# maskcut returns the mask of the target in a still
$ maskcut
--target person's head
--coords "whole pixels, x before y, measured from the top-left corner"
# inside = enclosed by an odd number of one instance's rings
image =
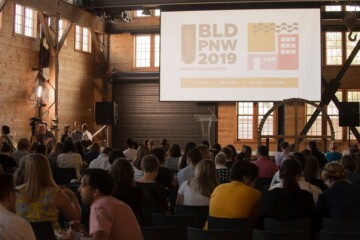
[[[6,134],[4,135],[10,134],[10,130],[9,126],[5,125],[3,125],[2,128],[2,134]]]
[[[225,147],[221,149],[221,153],[222,151],[226,156],[227,160],[232,160],[232,153],[233,155],[231,148],[227,147]]]
[[[356,168],[356,164],[354,159],[352,155],[344,155],[340,160],[340,164],[343,166],[346,171],[355,172]]]
[[[187,160],[190,165],[191,163],[193,167],[195,167],[199,161],[200,162],[202,159],[202,155],[200,151],[196,146],[195,148],[191,149],[188,154],[187,156]]]
[[[109,173],[102,169],[93,168],[89,169],[89,168],[83,171],[80,185],[78,189],[80,193],[82,201],[85,205],[90,206],[98,198],[102,196],[108,196],[112,194],[113,185],[113,181]]]
[[[304,154],[297,152],[295,152],[290,155],[293,156],[295,160],[297,160],[301,165],[301,171],[303,172],[306,167],[306,159],[305,155],[302,155]]]
[[[30,153],[35,153],[37,148],[40,144],[41,143],[36,141],[34,142],[33,142],[30,149]]]
[[[245,156],[245,153],[243,152],[241,152],[237,154],[235,160],[236,161],[243,161]]]
[[[82,143],[78,141],[74,143],[77,154],[78,153],[83,156],[84,155],[85,155],[84,147]]]
[[[53,179],[49,162],[45,155],[37,153],[32,153],[23,157],[25,164],[25,184],[26,198],[30,201],[34,201],[38,199],[43,188],[49,186],[56,186],[56,185]]]
[[[269,155],[269,151],[267,147],[263,145],[260,145],[257,150],[258,155],[264,157],[268,157]]]
[[[280,149],[281,147],[282,152],[289,152],[290,150],[290,146],[288,142],[285,141],[280,144]]]
[[[165,138],[163,138],[161,142],[161,144],[164,148],[168,143],[168,140]]]
[[[197,146],[194,142],[190,142],[186,143],[186,144],[184,148],[184,155],[187,156],[189,152],[189,151]]]
[[[302,150],[301,152],[305,157],[312,156],[311,151],[312,150],[306,149]]]
[[[112,150],[112,148],[110,147],[105,147],[102,152],[104,154],[109,155]]]
[[[226,162],[227,157],[226,156],[224,152],[219,152],[215,157],[215,163],[217,164],[224,165]]]
[[[85,122],[84,125],[83,123],[81,127],[82,131],[86,132],[84,131],[88,130],[87,124]]]
[[[212,158],[210,156],[210,152],[209,148],[205,145],[201,145],[203,144],[199,145],[197,146],[199,147],[197,147],[201,153],[202,157],[202,159],[208,159]]]
[[[251,160],[252,156],[252,149],[251,147],[247,145],[243,145],[241,152],[245,153],[244,154],[244,158],[243,159],[248,161]]]
[[[130,149],[134,148],[134,143],[132,139],[128,138],[126,141],[126,147]]]
[[[194,181],[196,181],[198,185],[200,192],[202,195],[210,197],[211,194],[215,188],[219,183],[218,181],[216,169],[213,161],[204,159],[199,162],[196,166],[195,171],[195,176]],[[192,179],[191,182],[193,181]]]
[[[76,148],[74,142],[71,140],[65,140],[63,144],[63,153],[67,153],[71,152],[76,153]]]
[[[12,175],[7,173],[0,173],[0,202],[7,210],[12,212],[15,213],[15,209],[16,199],[15,193],[16,191]]]
[[[237,161],[232,165],[230,175],[230,179],[233,181],[239,181],[244,183],[248,185],[254,186],[255,182],[256,179],[259,173],[259,168],[254,164],[250,162],[246,161]]]
[[[8,153],[12,152],[12,148],[9,143],[5,142],[3,142],[1,143],[0,152],[3,153]]]
[[[155,145],[155,140],[151,139],[150,139],[148,143],[149,150],[150,149],[152,149]]]
[[[68,124],[64,125],[64,132],[67,132],[65,133],[69,132],[70,125],[66,125]]]
[[[150,154],[154,155],[159,161],[161,165],[164,164],[165,160],[165,152],[163,148],[161,147],[156,147],[152,149],[151,150]]]
[[[170,148],[169,153],[170,151],[170,155],[168,156],[176,158],[181,156],[181,150],[179,145],[177,144],[173,144]]]
[[[315,140],[312,140],[311,142],[310,140],[307,146],[307,148],[311,151],[317,151],[317,144]]]
[[[41,145],[37,145],[39,146],[37,147],[35,152],[38,153],[45,155],[46,155],[47,150],[46,145],[42,144],[39,144]]]
[[[303,175],[305,179],[305,180],[309,181],[318,177],[320,168],[319,163],[319,162],[316,157],[311,156],[307,156],[306,159],[306,166],[304,170]]]
[[[301,175],[301,165],[298,160],[291,159],[287,159],[289,160],[284,161],[280,167],[279,175],[281,179],[283,186],[285,192],[290,192],[294,190],[299,188],[298,182]]]
[[[20,138],[18,142],[17,149],[20,151],[28,151],[29,147],[30,147],[30,143],[28,139],[26,138]]]
[[[329,150],[332,151],[336,151],[337,149],[337,143],[335,141],[331,141],[329,145]]]
[[[210,141],[204,140],[200,143],[203,145],[208,146],[206,147],[210,148],[210,143],[208,142]]]
[[[226,147],[230,148],[232,152],[232,159],[235,160],[237,153],[237,151],[235,147],[233,146],[235,145],[230,144],[229,143]]]
[[[145,146],[141,146],[137,149],[136,156],[133,162],[132,161],[133,166],[140,170],[141,170],[141,162],[142,158],[150,153],[150,150],[147,145],[143,145]]]
[[[130,162],[125,158],[117,158],[112,165],[110,173],[116,186],[118,187],[131,185],[134,181],[134,170]]]
[[[355,154],[355,153],[359,152],[359,149],[357,144],[351,144],[350,149],[349,147],[350,153],[351,154]]]
[[[122,150],[118,149],[115,148],[114,150],[113,148],[109,155],[109,163],[112,165],[117,158],[126,158]]]
[[[344,168],[340,163],[336,162],[332,161],[334,162],[327,163],[324,168],[321,174],[321,176],[326,185],[327,185],[330,187],[335,182],[344,180],[346,176],[346,172]]]
[[[74,127],[76,130],[80,129],[80,122],[78,121],[74,121]]]
[[[212,145],[212,147],[211,148],[214,155],[215,156],[220,152],[222,148],[220,144],[216,142]]]
[[[158,169],[160,165],[160,163],[156,156],[152,155],[147,155],[142,158],[141,165],[142,170],[146,173],[157,173]]]

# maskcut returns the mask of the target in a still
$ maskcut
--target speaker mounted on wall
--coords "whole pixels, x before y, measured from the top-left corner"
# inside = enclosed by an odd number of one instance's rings
[[[360,124],[360,119],[359,109],[360,105],[359,102],[340,102],[339,105],[339,126],[345,127],[352,126],[359,126]]]
[[[118,105],[115,103],[117,102],[96,102],[95,105],[95,116],[96,124],[99,125],[114,125],[117,123],[118,119]]]

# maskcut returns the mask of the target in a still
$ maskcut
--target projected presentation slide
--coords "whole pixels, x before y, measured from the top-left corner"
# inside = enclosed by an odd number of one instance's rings
[[[232,10],[210,11],[161,12],[161,21],[160,101],[279,101],[290,98],[303,98],[309,100],[321,100],[321,76],[320,9],[269,9],[267,10]]]

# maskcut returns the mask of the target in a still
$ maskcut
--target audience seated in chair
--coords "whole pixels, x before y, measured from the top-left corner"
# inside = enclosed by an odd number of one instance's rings
[[[226,160],[226,156],[225,153],[221,152],[215,156],[215,158],[216,170],[218,179],[220,184],[224,183],[228,183],[230,180],[230,167],[229,169],[226,165],[225,167]]]
[[[202,155],[198,147],[194,147],[196,148],[191,149],[188,154],[187,156],[188,166],[180,170],[177,174],[177,181],[179,186],[181,186],[184,181],[187,180],[188,180],[194,176],[194,171],[196,166],[202,159]]]
[[[269,157],[269,151],[267,147],[262,145],[261,144],[258,148],[257,152],[258,156],[257,160],[251,162],[258,166],[259,170],[259,178],[272,178],[278,169],[277,164],[276,166],[275,162],[272,162]]]

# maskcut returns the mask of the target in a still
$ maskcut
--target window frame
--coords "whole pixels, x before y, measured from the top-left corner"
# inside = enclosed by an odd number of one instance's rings
[[[91,30],[87,28],[77,25],[75,25],[74,30],[75,37],[74,38],[74,50],[75,52],[79,52],[88,54],[92,54],[92,41]],[[88,33],[88,37],[87,35],[88,41],[87,39],[88,43],[89,51],[84,50],[84,29],[86,29]],[[77,35],[80,35],[81,36],[80,40],[82,41],[77,41]],[[77,48],[77,42],[79,42],[79,44],[80,48]],[[80,33],[78,34],[77,33],[77,29],[80,29]]]
[[[133,69],[140,70],[148,70],[152,71],[159,70],[160,66],[160,34],[136,34],[138,35],[134,35],[133,41],[134,45],[134,49],[133,58],[134,58],[133,65]],[[139,66],[141,67],[136,66],[137,62],[137,38],[140,37],[150,37],[150,65],[148,66]],[[159,40],[158,52],[157,50],[156,52],[156,42],[155,40],[157,36]],[[156,56],[158,56],[159,61],[158,61],[156,66]]]
[[[30,7],[24,6],[20,4],[15,3],[14,6],[14,13],[13,26],[13,30],[14,36],[19,36],[27,38],[36,39],[37,37],[37,33],[38,29],[37,24],[38,19],[37,16],[37,11],[34,9]],[[31,36],[27,35],[26,34],[26,27],[27,29],[26,22],[26,14],[27,10],[31,11],[33,17],[31,21],[32,32]],[[17,14],[17,7],[18,5],[21,9],[21,15]],[[17,16],[20,16],[21,23],[19,25],[17,22]],[[16,28],[18,24],[21,32],[17,32]]]
[[[242,102],[237,102],[236,105],[237,118],[236,120],[237,122],[236,129],[237,127],[236,136],[237,141],[246,142],[253,142],[257,140],[258,136],[257,137],[258,127],[260,122],[262,118],[260,120],[260,117],[265,115],[267,113],[261,114],[259,112],[259,103],[266,103],[270,102],[274,105],[273,106],[277,103],[276,102],[268,101],[258,101],[254,102],[250,102],[253,103],[253,110],[252,114],[239,114],[239,103],[244,103]],[[251,116],[252,118],[252,138],[239,138],[239,116]],[[273,119],[272,120],[272,128],[273,134],[271,135],[276,135],[277,131],[277,125],[274,123],[277,123],[277,109],[274,109],[274,110],[271,115]],[[272,143],[276,142],[276,138],[269,138],[269,141]],[[246,103],[248,102],[243,102]]]

